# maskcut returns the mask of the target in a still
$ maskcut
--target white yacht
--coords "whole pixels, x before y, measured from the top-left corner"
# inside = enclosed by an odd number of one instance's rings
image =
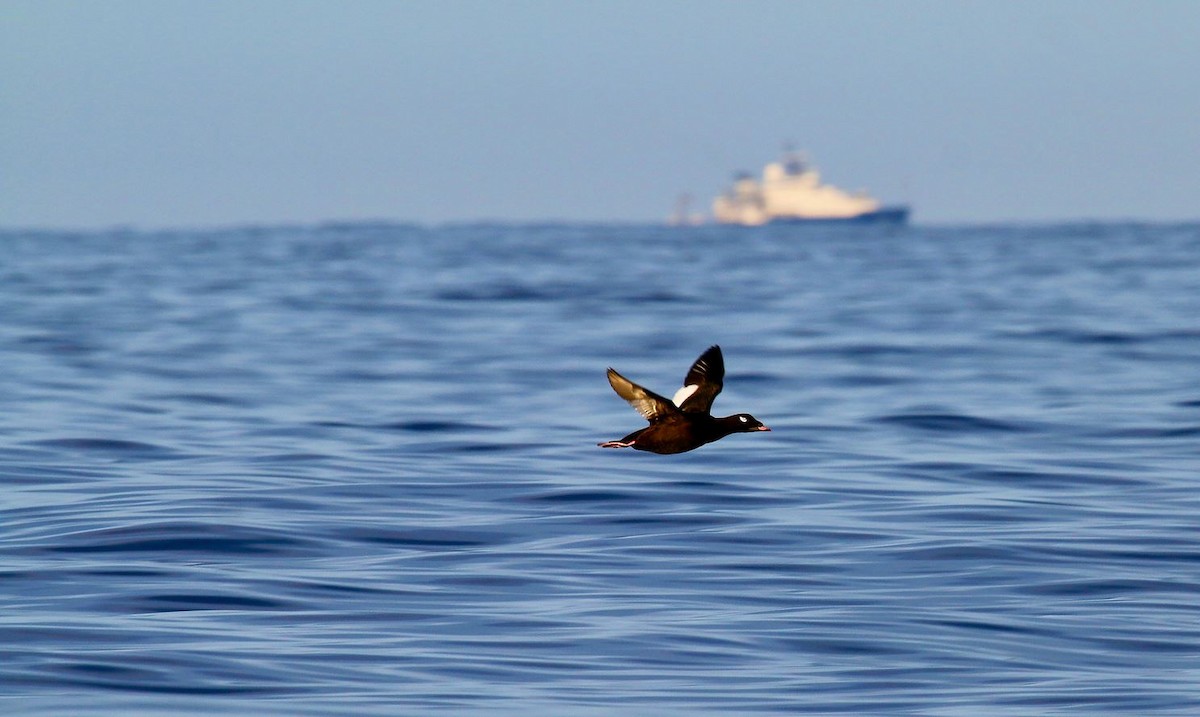
[[[713,217],[718,223],[754,226],[770,223],[828,222],[869,222],[906,223],[910,210],[907,205],[884,206],[877,200],[863,193],[849,193],[835,186],[821,184],[819,172],[798,153],[789,150],[781,161],[768,164],[764,169],[761,182],[748,175],[741,175],[730,189],[713,201]]]

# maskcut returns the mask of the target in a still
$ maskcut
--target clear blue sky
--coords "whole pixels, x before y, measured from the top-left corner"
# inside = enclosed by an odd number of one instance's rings
[[[1126,218],[1165,220],[1200,219],[1200,3],[1189,0],[785,1],[634,0],[575,2],[565,0],[381,2],[111,0],[107,1],[0,0],[0,226],[91,227],[119,224],[160,227],[337,220],[662,220],[680,193],[692,192],[703,209],[737,169],[758,170],[788,141],[808,150],[829,182],[915,205],[915,221],[932,223]]]

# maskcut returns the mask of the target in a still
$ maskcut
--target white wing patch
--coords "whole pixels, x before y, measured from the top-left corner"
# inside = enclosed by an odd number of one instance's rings
[[[691,396],[698,390],[699,385],[694,384],[684,386],[675,393],[673,399],[673,403],[677,406],[682,406],[683,402],[687,400]]]

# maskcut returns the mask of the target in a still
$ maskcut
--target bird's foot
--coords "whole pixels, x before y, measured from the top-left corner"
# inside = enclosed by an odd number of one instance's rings
[[[633,445],[633,441],[626,442],[618,441],[609,441],[597,444],[599,447],[610,448],[617,448],[630,447]]]

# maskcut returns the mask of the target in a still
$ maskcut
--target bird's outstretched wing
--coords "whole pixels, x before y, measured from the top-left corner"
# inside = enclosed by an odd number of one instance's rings
[[[607,373],[610,384],[618,395],[629,403],[647,420],[652,423],[665,417],[679,412],[678,408],[672,403],[663,397],[636,384],[624,377],[613,369],[609,368]]]
[[[715,345],[705,351],[692,365],[685,378],[683,387],[675,393],[674,402],[683,412],[693,412],[708,413],[717,395],[722,389],[725,370],[722,352],[719,346]]]

